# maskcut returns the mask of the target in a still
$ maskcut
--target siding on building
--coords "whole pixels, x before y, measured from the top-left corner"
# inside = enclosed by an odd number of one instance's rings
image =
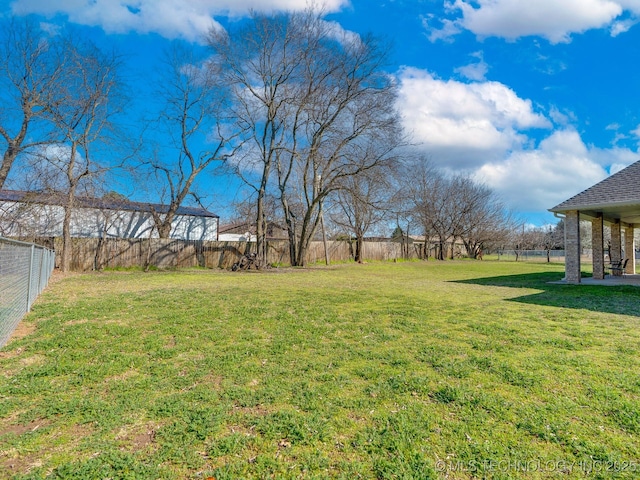
[[[131,202],[119,199],[117,201],[88,198],[80,198],[72,213],[71,230],[72,237],[81,238],[159,238],[154,225],[152,210],[162,215],[168,210],[166,205]],[[64,215],[61,196],[37,194],[30,192],[0,191],[0,234],[10,237],[62,237],[62,226]],[[179,209],[171,228],[170,238],[178,240],[218,240],[218,227],[219,217],[204,209],[185,207]]]

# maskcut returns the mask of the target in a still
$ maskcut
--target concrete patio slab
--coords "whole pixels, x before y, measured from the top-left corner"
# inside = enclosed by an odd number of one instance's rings
[[[606,275],[604,279],[600,280],[589,277],[582,277],[581,280],[580,285],[616,286],[635,286],[640,287],[640,275],[624,275],[618,276]],[[574,284],[564,280],[548,282],[552,284]]]

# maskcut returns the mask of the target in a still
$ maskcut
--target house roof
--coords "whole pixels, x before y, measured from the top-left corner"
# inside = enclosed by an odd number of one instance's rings
[[[629,166],[550,209],[551,212],[562,213],[574,210],[578,210],[581,214],[593,217],[601,213],[608,222],[618,220],[628,223],[640,223],[640,160]]]
[[[92,208],[110,210],[132,211],[137,212],[150,212],[165,213],[169,210],[169,205],[151,203],[137,202],[133,202],[123,198],[109,197],[98,198],[90,197],[76,197],[75,200],[79,208]],[[16,191],[12,190],[0,190],[0,201],[6,201],[52,205],[62,206],[66,204],[66,197],[63,193],[59,192]],[[203,208],[182,206],[177,209],[176,214],[186,216],[193,216],[213,218],[219,218],[218,216]]]

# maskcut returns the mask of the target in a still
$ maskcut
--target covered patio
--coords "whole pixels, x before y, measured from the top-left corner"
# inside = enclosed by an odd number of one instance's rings
[[[580,220],[591,221],[592,243],[593,278],[590,282],[602,281],[606,278],[610,283],[633,282],[637,279],[640,284],[640,277],[635,277],[636,272],[635,243],[634,237],[635,225],[640,225],[640,160],[600,182],[554,207],[550,211],[564,216],[565,226],[565,282],[575,284],[582,283],[580,257],[581,250],[580,237]],[[605,259],[604,228],[605,224],[610,227],[611,234],[609,256]],[[617,265],[624,265],[624,269],[614,267]]]

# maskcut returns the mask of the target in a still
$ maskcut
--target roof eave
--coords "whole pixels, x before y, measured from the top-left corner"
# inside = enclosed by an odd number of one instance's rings
[[[640,199],[635,201],[629,202],[628,201],[622,202],[616,202],[600,204],[571,205],[567,206],[561,206],[561,204],[548,210],[553,213],[565,213],[569,211],[598,210],[617,208],[635,207],[636,206],[640,207]]]

